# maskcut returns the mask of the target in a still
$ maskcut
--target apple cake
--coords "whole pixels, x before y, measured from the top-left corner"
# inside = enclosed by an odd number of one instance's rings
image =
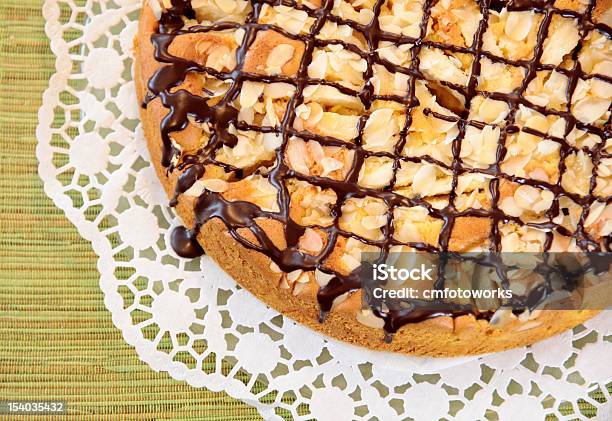
[[[529,344],[575,326],[596,314],[597,309],[542,309],[533,304],[519,311],[500,300],[467,299],[458,310],[440,311],[412,305],[398,309],[368,306],[360,276],[364,255],[384,257],[397,252],[435,256],[439,253],[497,253],[610,252],[612,227],[612,145],[611,138],[612,52],[610,0],[485,1],[461,0],[145,0],[135,43],[135,78],[151,163],[185,227],[172,232],[172,244],[179,256],[190,257],[206,252],[245,289],[287,316],[326,335],[373,349],[433,356],[448,356],[487,353]],[[548,279],[535,271],[521,270],[516,286],[500,283],[519,295],[526,282],[546,295]],[[455,271],[478,285],[501,281],[464,263]],[[444,287],[444,273],[436,279],[434,288]]]

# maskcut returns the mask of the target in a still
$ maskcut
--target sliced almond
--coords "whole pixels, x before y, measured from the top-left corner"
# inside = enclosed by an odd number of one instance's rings
[[[260,96],[264,90],[264,84],[259,82],[248,81],[244,81],[241,88],[240,93],[240,103],[241,107],[251,107],[257,103]]]
[[[266,69],[268,74],[275,75],[282,73],[282,67],[292,59],[295,51],[295,46],[288,44],[280,44],[275,46],[269,54],[266,60]]]
[[[509,12],[508,17],[505,24],[504,31],[507,36],[515,41],[521,41],[526,38],[531,30],[533,23],[534,11],[522,11],[520,12]]]

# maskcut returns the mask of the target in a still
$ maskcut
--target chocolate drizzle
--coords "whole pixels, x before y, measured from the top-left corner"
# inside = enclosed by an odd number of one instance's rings
[[[419,38],[415,38],[388,33],[380,29],[378,19],[384,0],[378,0],[373,9],[375,17],[369,25],[362,25],[331,14],[334,0],[326,0],[323,6],[315,11],[292,3],[294,8],[306,11],[315,21],[307,35],[293,35],[276,26],[257,23],[261,7],[267,0],[251,0],[252,10],[244,25],[224,22],[184,29],[182,16],[193,19],[194,13],[187,0],[172,0],[173,8],[163,13],[158,32],[152,36],[156,60],[164,64],[148,82],[149,92],[143,106],[158,97],[169,111],[161,124],[163,147],[162,163],[169,171],[182,170],[171,205],[203,175],[207,164],[223,166],[239,179],[245,175],[238,169],[214,160],[215,151],[223,145],[234,146],[237,138],[227,130],[231,126],[281,134],[282,141],[273,167],[267,176],[269,181],[278,191],[279,212],[267,212],[246,201],[228,201],[216,192],[204,191],[195,204],[196,225],[192,233],[182,228],[173,232],[172,239],[178,254],[197,257],[202,252],[195,240],[199,228],[212,218],[221,219],[236,242],[269,256],[283,271],[319,269],[334,276],[327,285],[319,289],[317,296],[323,322],[336,297],[361,288],[361,268],[348,275],[342,275],[324,267],[323,263],[332,252],[339,237],[357,237],[352,233],[341,230],[337,222],[343,202],[351,198],[375,197],[384,201],[391,215],[397,206],[424,206],[433,217],[444,220],[437,248],[423,243],[409,243],[412,248],[435,253],[448,251],[451,234],[456,218],[464,216],[491,218],[490,249],[492,256],[501,251],[501,236],[497,225],[510,222],[547,230],[546,252],[552,245],[552,230],[575,238],[578,247],[584,251],[610,252],[611,238],[606,238],[602,245],[589,236],[584,225],[591,204],[600,199],[594,196],[596,168],[605,151],[605,139],[610,137],[610,120],[603,129],[579,122],[570,112],[569,102],[566,111],[551,110],[529,103],[522,95],[538,70],[553,69],[569,77],[568,94],[569,99],[579,79],[595,77],[610,81],[606,76],[584,74],[577,59],[581,43],[571,53],[574,63],[573,68],[558,68],[540,63],[544,43],[553,14],[577,18],[581,39],[595,28],[610,37],[610,27],[592,23],[591,14],[595,5],[592,0],[585,13],[554,9],[551,1],[522,1],[507,2],[486,0],[479,3],[482,16],[473,44],[468,48],[442,44],[424,39],[434,0],[425,0]],[[583,149],[594,162],[589,195],[581,196],[565,191],[559,181],[555,184],[503,174],[500,167],[506,153],[505,142],[507,134],[519,132],[519,127],[512,124],[516,112],[521,104],[547,115],[558,115],[566,120],[566,135],[575,127],[598,135],[604,140],[591,150]],[[367,111],[375,99],[387,99],[402,103],[406,108],[406,122],[393,154],[369,153],[362,148],[362,136],[367,116],[361,117],[358,136],[353,144],[322,136],[296,131],[293,127],[296,107],[303,101],[303,89],[309,84],[331,85],[343,93],[359,97]],[[425,81],[434,93],[439,89],[452,88],[465,98],[463,109],[456,102],[451,106],[459,117],[443,115],[427,110],[438,118],[458,122],[459,134],[452,144],[453,160],[450,166],[428,157],[413,158],[400,156],[407,139],[407,129],[411,123],[411,110],[419,103],[415,93],[416,79]],[[364,160],[369,155],[388,156],[394,160],[394,171],[401,160],[432,162],[453,172],[449,206],[437,210],[421,198],[411,199],[394,193],[391,186],[381,191],[358,186],[357,179]],[[326,245],[317,257],[299,252],[297,244],[305,229],[289,218],[289,195],[285,182],[292,177],[336,192],[337,201],[332,210],[335,222],[331,227],[317,227],[327,234]],[[499,10],[504,7],[514,10],[535,10],[543,15],[532,60],[514,61],[497,57],[481,48],[490,10]],[[498,207],[500,179],[547,189],[554,193],[555,199],[547,215],[551,221],[560,213],[559,196],[567,196],[583,208],[577,231],[573,233],[553,222],[525,224],[518,218],[505,215]],[[483,128],[484,124],[468,120],[471,101],[478,94],[509,103],[511,110],[501,131],[496,162],[487,169],[474,169],[463,166],[460,157],[461,143],[468,125]],[[182,34],[237,29],[245,29],[243,41],[237,51],[237,66],[232,72],[221,72],[169,54],[168,49],[174,38]],[[297,88],[288,105],[281,126],[276,128],[255,128],[238,121],[238,111],[232,105],[245,80],[270,83],[286,81]],[[315,140],[324,145],[341,145],[355,151],[353,163],[345,181],[298,174],[286,165],[284,155],[288,140],[293,135]],[[242,71],[247,49],[260,30],[274,30],[289,38],[302,41],[305,49],[296,77],[266,76]],[[368,66],[364,75],[365,85],[360,93],[329,81],[308,78],[307,71],[315,47],[336,43],[366,59]],[[425,45],[474,56],[468,86],[460,86],[445,82],[428,81],[419,71],[419,52]],[[510,94],[477,91],[481,58],[522,67],[527,71],[522,86]],[[470,209],[458,212],[453,203],[459,176],[466,173],[483,173],[494,177],[490,184],[491,209]],[[404,310],[373,311],[385,321],[386,339],[405,324],[444,314],[454,316],[471,313],[479,317],[491,317],[469,306],[459,306],[454,310],[442,312],[414,305]],[[176,166],[172,162],[174,151],[170,133],[186,129],[190,117],[202,124],[209,124],[212,135],[207,145],[195,154],[187,156]],[[196,96],[182,89],[173,90],[184,82],[188,72],[205,73],[223,80],[231,80],[230,88],[217,105],[209,106],[205,96]],[[392,71],[410,76],[407,96],[376,96],[370,80],[375,62]],[[340,40],[325,41],[314,38],[326,21],[347,25],[362,34],[367,43],[367,52]],[[380,58],[375,51],[380,41],[411,44],[412,61],[409,67],[398,66]],[[286,249],[279,249],[256,222],[256,218],[268,218],[282,223],[287,244]],[[383,228],[384,240],[357,239],[381,249],[380,262],[385,260],[392,246],[402,244],[393,238],[393,224],[391,217]],[[551,139],[561,144],[559,174],[565,171],[564,159],[575,150],[565,139],[552,137],[524,127],[525,132]],[[532,308],[546,295],[546,288],[528,296],[525,305]],[[439,269],[436,287],[444,288],[444,263]],[[253,242],[238,234],[238,229],[248,229],[257,240]]]
[[[171,233],[171,245],[174,251],[180,256],[186,258],[193,258],[198,257],[204,254],[204,251],[197,240],[197,233],[189,231],[188,229],[183,226],[176,226]]]

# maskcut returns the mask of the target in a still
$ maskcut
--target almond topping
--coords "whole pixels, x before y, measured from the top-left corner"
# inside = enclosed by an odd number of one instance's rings
[[[526,38],[530,31],[533,23],[533,11],[523,11],[521,12],[510,12],[506,21],[504,30],[506,35],[515,41],[521,41]]]
[[[280,44],[274,47],[268,56],[266,62],[266,73],[273,75],[277,75],[282,72],[281,68],[292,59],[295,51],[295,47],[289,44]]]

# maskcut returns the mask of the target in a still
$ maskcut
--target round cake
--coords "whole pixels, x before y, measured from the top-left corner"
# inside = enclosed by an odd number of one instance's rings
[[[542,300],[526,300],[524,308],[511,307],[502,299],[466,299],[445,310],[419,306],[418,301],[397,309],[367,304],[362,269],[365,255],[381,263],[394,252],[420,255],[530,253],[609,253],[612,245],[612,152],[611,129],[612,73],[612,14],[609,0],[490,1],[458,0],[300,0],[290,1],[196,0],[145,0],[135,43],[135,80],[151,162],[184,226],[172,232],[172,246],[184,258],[207,253],[244,288],[281,313],[326,335],[372,349],[432,356],[452,356],[487,353],[530,344],[573,327],[597,314],[597,308],[542,309]],[[522,270],[515,285],[489,267],[485,273],[464,262],[456,272],[481,288],[498,287],[524,297],[526,283],[545,296],[551,289],[548,274]],[[431,287],[441,289],[453,284],[440,270]],[[584,278],[602,276],[585,272]]]

